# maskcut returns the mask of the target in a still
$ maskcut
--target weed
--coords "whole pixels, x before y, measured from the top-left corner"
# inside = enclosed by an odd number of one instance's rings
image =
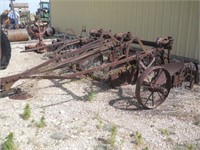
[[[173,139],[169,137],[168,136],[165,140],[166,142],[173,143]]]
[[[0,119],[3,119],[1,120],[7,119],[7,116],[3,114],[0,114]]]
[[[97,127],[98,129],[102,129],[104,126],[103,122],[99,114],[99,111],[96,116],[98,123]]]
[[[167,129],[160,129],[161,134],[164,135],[169,136],[170,135],[174,135],[175,133],[171,131],[170,131]]]
[[[177,144],[175,148],[177,150],[195,150],[199,149],[199,148],[192,144],[186,143],[182,144]]]
[[[124,135],[120,141],[120,147],[122,150],[122,148],[125,143],[125,138]]]
[[[160,130],[161,134],[165,135],[169,135],[170,133],[170,131],[166,129],[162,129]]]
[[[134,134],[136,145],[142,145],[144,143],[143,140],[142,136],[137,130],[135,134]]]
[[[174,142],[172,138],[170,136],[171,134],[175,134],[175,133],[170,131],[167,129],[160,129],[161,134],[164,136],[165,136],[165,137],[164,141],[169,143],[173,143]]]
[[[89,102],[92,102],[94,99],[96,95],[95,90],[94,92],[93,88],[90,89],[92,90],[88,92],[87,99]]]
[[[25,108],[24,109],[24,113],[23,111],[22,117],[24,120],[28,120],[30,118],[31,114],[31,112],[29,104],[26,104]]]
[[[150,150],[148,149],[150,148],[146,147],[141,150]]]
[[[197,121],[193,124],[199,126],[200,126],[200,119],[199,121]]]
[[[111,135],[109,139],[107,140],[108,144],[109,144],[113,147],[115,144],[116,137],[117,133],[117,126],[115,125],[113,125],[111,129]]]
[[[193,145],[191,144],[190,144],[187,146],[188,150],[194,150],[195,149]]]
[[[40,121],[35,124],[37,126],[35,127],[42,128],[46,126],[46,125],[44,116],[42,116],[40,120]]]
[[[11,131],[7,137],[6,136],[6,140],[2,145],[2,150],[16,150],[17,148],[17,147],[14,141],[14,135]]]

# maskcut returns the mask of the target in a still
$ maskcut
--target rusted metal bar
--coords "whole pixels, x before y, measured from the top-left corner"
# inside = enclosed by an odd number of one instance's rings
[[[51,44],[41,46],[37,47],[36,47],[22,51],[21,52],[21,53],[26,52],[30,52],[35,51],[46,48],[50,48],[49,47],[61,44],[65,43],[62,41],[63,42],[59,42]]]

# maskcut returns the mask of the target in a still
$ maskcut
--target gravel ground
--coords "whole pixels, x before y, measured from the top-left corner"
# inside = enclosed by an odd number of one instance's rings
[[[200,150],[200,86],[196,86],[191,90],[182,87],[172,89],[166,101],[159,107],[153,110],[144,110],[138,109],[134,93],[135,86],[130,85],[122,87],[118,89],[112,89],[104,83],[95,82],[89,79],[72,81],[68,80],[20,80],[14,86],[19,86],[24,90],[29,92],[33,97],[26,100],[14,100],[7,97],[0,99],[0,141],[1,145],[5,141],[6,137],[10,132],[14,132],[14,139],[18,150],[105,150],[109,149],[120,150],[140,150],[144,149],[155,150]],[[31,53],[20,53],[24,48],[25,44],[20,44],[12,43],[12,56],[8,69],[0,71],[0,77],[18,73],[39,64],[44,61],[41,54]],[[22,119],[22,115],[26,104],[29,104],[31,112],[31,117],[27,120]],[[91,98],[88,99],[88,93],[90,93]],[[40,119],[44,117],[43,123]],[[91,93],[91,86],[93,90]]]

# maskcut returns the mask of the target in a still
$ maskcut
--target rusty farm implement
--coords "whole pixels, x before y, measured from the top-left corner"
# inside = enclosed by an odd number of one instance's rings
[[[187,63],[181,62],[170,62],[170,52],[172,48],[173,41],[173,37],[162,38],[158,38],[155,42],[142,40],[136,36],[132,36],[130,32],[120,33],[113,35],[111,32],[100,29],[101,30],[94,30],[90,32],[90,38],[79,38],[71,40],[64,40],[56,41],[52,44],[27,50],[32,51],[48,47],[54,48],[53,55],[51,55],[50,59],[43,63],[33,68],[18,74],[1,78],[0,84],[1,86],[1,95],[5,95],[9,93],[9,91],[14,89],[11,88],[15,82],[21,79],[66,79],[83,78],[88,75],[95,79],[108,80],[112,86],[119,86],[125,84],[136,84],[135,96],[141,106],[147,109],[155,108],[165,101],[172,87],[177,86],[181,86],[184,81],[188,82],[190,87],[192,88],[194,84],[198,82],[198,65],[192,62]]]

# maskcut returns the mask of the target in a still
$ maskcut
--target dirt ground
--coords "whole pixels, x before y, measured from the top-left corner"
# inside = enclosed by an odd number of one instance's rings
[[[117,89],[110,88],[106,83],[94,81],[90,79],[82,80],[21,80],[14,84],[33,96],[25,100],[8,99],[8,97],[0,98],[0,144],[4,143],[9,132],[14,132],[14,140],[18,150],[105,150],[109,149],[120,150],[200,150],[200,86],[197,85],[191,90],[184,87],[173,88],[165,102],[157,108],[152,110],[145,110],[138,108],[138,104],[135,98],[135,85],[124,86]],[[6,76],[22,72],[45,61],[43,54],[29,53],[20,53],[27,44],[17,43],[12,43],[12,56],[8,69],[0,71],[0,77]],[[22,116],[24,109],[27,104],[30,106],[30,119],[24,120]]]

